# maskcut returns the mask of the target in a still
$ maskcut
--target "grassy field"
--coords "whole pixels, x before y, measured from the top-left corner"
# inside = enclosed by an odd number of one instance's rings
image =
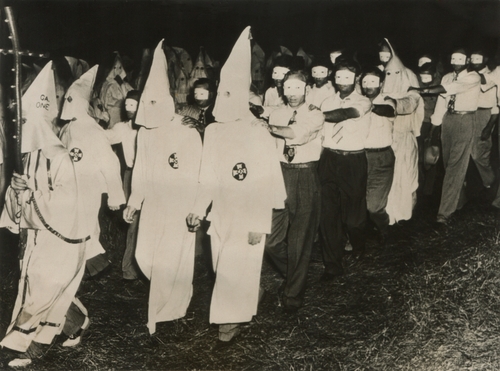
[[[359,261],[350,256],[345,257],[346,275],[328,284],[318,282],[323,269],[319,249],[316,245],[310,269],[305,305],[295,316],[286,315],[281,310],[277,294],[281,279],[266,262],[263,267],[262,284],[267,293],[254,320],[245,326],[237,342],[231,347],[214,352],[212,348],[217,336],[217,327],[208,323],[209,302],[213,283],[213,276],[205,254],[197,256],[192,303],[185,319],[159,325],[156,339],[151,339],[146,329],[148,281],[125,282],[121,279],[120,262],[124,247],[125,226],[115,214],[106,214],[103,219],[102,238],[112,263],[112,270],[102,277],[84,281],[78,295],[89,310],[92,323],[81,344],[73,349],[61,348],[61,338],[53,345],[44,359],[35,361],[26,370],[350,370],[500,370],[500,216],[490,208],[484,194],[474,192],[475,198],[455,215],[449,226],[439,226],[434,223],[436,202],[420,202],[412,220],[390,228],[391,237],[385,249],[377,249],[375,241],[370,240],[367,255]],[[1,280],[0,335],[4,334],[13,305],[17,277],[14,239],[2,231],[0,255]]]

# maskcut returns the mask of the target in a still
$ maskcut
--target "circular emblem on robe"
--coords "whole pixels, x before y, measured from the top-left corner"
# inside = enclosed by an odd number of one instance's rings
[[[245,179],[247,175],[248,172],[245,164],[243,163],[238,163],[233,167],[232,171],[232,175],[236,180],[241,181]]]
[[[81,149],[74,147],[76,148],[71,149],[69,153],[73,161],[73,162],[77,162],[81,160],[83,157],[83,153]]]
[[[170,155],[168,161],[169,161],[169,165],[174,169],[178,169],[178,160],[177,155],[178,154],[174,153]]]

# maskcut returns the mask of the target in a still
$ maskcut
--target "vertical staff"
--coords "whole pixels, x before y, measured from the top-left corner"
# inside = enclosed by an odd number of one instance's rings
[[[15,91],[15,97],[16,117],[13,121],[15,122],[15,132],[14,136],[15,140],[15,171],[19,174],[23,175],[23,169],[21,149],[22,137],[22,108],[21,85],[22,81],[21,70],[21,59],[19,39],[16,26],[14,19],[13,11],[11,7],[5,7],[4,9],[6,16],[5,22],[8,24],[10,34],[9,38],[11,39],[12,43],[14,59],[15,85],[13,87]]]

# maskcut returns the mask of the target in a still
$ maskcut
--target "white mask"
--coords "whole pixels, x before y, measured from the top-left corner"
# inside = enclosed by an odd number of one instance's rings
[[[330,59],[333,65],[334,64],[335,64],[336,59],[341,55],[343,54],[340,52],[333,52],[331,53],[330,54]]]
[[[286,74],[287,73],[289,72],[289,69],[285,67],[277,66],[273,68],[272,79],[275,80],[282,80]]]
[[[429,63],[433,61],[430,58],[426,57],[421,57],[418,61],[418,67],[420,67],[426,63]]]
[[[306,83],[302,81],[295,79],[288,79],[284,84],[284,95],[292,96],[295,95],[302,96],[300,95],[305,95],[305,91]]]
[[[379,58],[381,62],[387,62],[391,59],[391,55],[392,56],[390,52],[382,51],[380,52],[379,53]]]
[[[197,100],[208,100],[209,98],[209,91],[203,88],[195,88],[194,91],[194,98]]]
[[[380,86],[380,79],[378,76],[372,75],[367,75],[363,78],[362,83],[362,87],[365,88],[379,88]]]
[[[461,53],[453,53],[451,57],[451,64],[458,65],[465,65],[467,56]]]
[[[424,83],[430,83],[433,79],[432,75],[428,74],[420,74],[421,81]]]
[[[472,54],[471,57],[471,63],[474,64],[482,64],[483,62],[483,56],[479,54]]]
[[[312,77],[315,78],[324,78],[328,76],[328,70],[326,67],[320,66],[316,66],[312,68]]]
[[[137,100],[129,98],[125,100],[125,110],[129,112],[136,112],[137,110],[138,104]]]
[[[355,80],[355,74],[352,72],[348,70],[340,70],[336,72],[335,79],[335,83],[338,85],[353,85]]]

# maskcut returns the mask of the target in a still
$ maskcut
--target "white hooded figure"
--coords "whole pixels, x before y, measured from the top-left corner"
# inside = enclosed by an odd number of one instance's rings
[[[416,202],[416,193],[418,186],[418,149],[417,138],[420,134],[420,130],[424,115],[424,102],[420,95],[414,91],[407,92],[409,87],[419,87],[417,76],[409,69],[405,67],[394,51],[389,41],[384,39],[391,50],[392,57],[388,62],[384,71],[386,75],[382,89],[382,93],[396,102],[396,115],[393,128],[393,142],[392,146],[395,156],[394,178],[389,195],[386,209],[390,219],[390,224],[396,223],[400,220],[407,220],[411,218],[413,209]]]
[[[104,106],[105,111],[109,114],[108,128],[112,128],[115,123],[122,121],[121,116],[122,106],[128,91],[133,90],[133,87],[125,80],[127,74],[123,66],[122,60],[119,54],[116,53],[115,61],[102,86],[99,95],[99,97]]]
[[[207,72],[205,61],[206,60],[205,55],[205,53],[203,47],[200,47],[200,50],[198,56],[190,73],[189,86],[191,88],[192,88],[197,79],[203,78],[207,78],[208,77]]]
[[[61,115],[61,120],[70,120],[61,130],[59,136],[62,142],[68,150],[73,161],[80,189],[82,199],[84,200],[86,216],[92,237],[88,244],[86,251],[86,258],[89,259],[103,253],[104,249],[99,241],[100,229],[98,218],[99,210],[101,206],[102,194],[106,193],[108,197],[108,204],[110,209],[117,210],[125,201],[120,172],[120,164],[118,158],[111,148],[105,130],[89,115],[91,108],[89,102],[98,67],[97,64],[72,84],[66,93]]]
[[[250,26],[241,34],[221,71],[221,78],[213,112],[216,122],[208,126],[205,133],[202,163],[200,172],[199,189],[195,207],[188,217],[188,225],[195,227],[198,223],[198,216],[204,216],[211,202],[212,208],[207,218],[211,223],[208,233],[211,237],[213,268],[217,274],[211,302],[210,323],[219,324],[219,340],[230,341],[238,332],[238,323],[249,322],[257,312],[261,268],[266,234],[271,232],[272,208],[283,208],[286,193],[274,139],[262,125],[253,123],[255,119],[249,110],[249,92],[251,76]]]
[[[132,178],[132,191],[123,217],[128,223],[132,222],[136,210],[141,210],[135,258],[140,269],[151,282],[150,286],[148,316],[148,329],[151,334],[155,333],[157,322],[171,321],[185,316],[192,294],[192,287],[195,253],[195,234],[187,231],[185,217],[192,208],[195,200],[202,149],[201,137],[196,130],[182,124],[181,117],[175,113],[174,101],[168,89],[168,73],[167,60],[162,47],[163,39],[155,50],[151,70],[139,103],[136,122],[140,127],[137,139],[137,151]]]
[[[50,61],[39,74],[22,98],[23,118],[21,153],[23,153],[24,175],[14,174],[13,181],[7,191],[5,208],[0,219],[0,226],[26,237],[25,247],[21,262],[21,274],[18,293],[10,325],[5,336],[0,345],[20,352],[26,352],[33,342],[44,344],[50,344],[55,336],[59,334],[65,319],[65,315],[78,288],[84,271],[85,263],[84,255],[86,242],[89,237],[73,163],[68,152],[54,132],[53,126],[58,115],[54,76]],[[22,360],[16,359],[11,362],[9,366],[21,366],[30,363],[29,355]]]

